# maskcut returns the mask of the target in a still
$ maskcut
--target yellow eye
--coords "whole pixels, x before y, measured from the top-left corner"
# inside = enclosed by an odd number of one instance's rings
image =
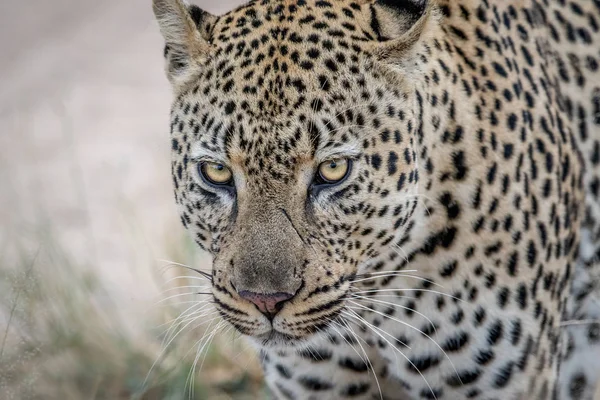
[[[218,163],[208,162],[204,162],[200,164],[200,173],[202,177],[210,183],[216,185],[225,185],[230,183],[232,179],[232,173],[230,169],[222,164]]]
[[[320,164],[318,172],[318,176],[324,183],[328,184],[337,183],[345,178],[349,170],[350,166],[350,161],[347,159],[342,158],[336,159],[328,160]]]

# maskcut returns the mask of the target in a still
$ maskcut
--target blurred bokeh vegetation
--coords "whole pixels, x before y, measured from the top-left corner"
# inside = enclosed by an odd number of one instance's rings
[[[119,306],[110,295],[90,266],[75,265],[58,245],[52,241],[52,232],[44,232],[34,250],[18,242],[10,245],[20,249],[18,261],[10,266],[4,261],[0,268],[0,312],[9,319],[0,333],[0,399],[45,399],[49,400],[116,399],[178,400],[183,399],[266,399],[260,371],[252,356],[252,349],[228,328],[221,329],[197,358],[196,350],[207,340],[197,342],[211,332],[216,323],[206,324],[204,320],[177,319],[190,304],[203,304],[202,295],[188,294],[200,290],[195,276],[186,277],[188,271],[176,265],[167,265],[158,271],[157,278],[168,282],[160,299],[133,323],[142,325],[131,329],[118,313]],[[182,236],[179,259],[188,262],[195,251],[188,238]],[[166,343],[181,329],[180,333],[167,347]]]

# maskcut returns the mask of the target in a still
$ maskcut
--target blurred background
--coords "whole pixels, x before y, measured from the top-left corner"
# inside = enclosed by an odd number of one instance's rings
[[[265,399],[260,370],[249,346],[215,318],[205,297],[194,293],[206,291],[204,279],[177,264],[209,270],[211,261],[197,250],[180,225],[172,196],[169,157],[168,119],[171,95],[163,70],[163,42],[151,12],[151,0],[1,0],[0,4],[0,400],[51,399]],[[221,14],[240,4],[241,0],[193,1],[211,13]]]

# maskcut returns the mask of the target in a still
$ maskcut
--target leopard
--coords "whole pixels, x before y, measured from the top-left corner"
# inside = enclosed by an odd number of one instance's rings
[[[271,395],[278,399],[593,399],[600,369],[600,2],[596,0],[253,0],[219,16],[180,0],[153,0],[154,13],[164,40],[165,71],[173,93],[170,121],[171,170],[174,195],[181,222],[199,247],[211,256],[209,299],[222,319],[256,348]]]

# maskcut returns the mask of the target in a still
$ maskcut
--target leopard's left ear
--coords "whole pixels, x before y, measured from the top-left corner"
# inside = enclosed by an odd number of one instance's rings
[[[211,47],[209,43],[212,29],[217,18],[205,11],[194,5],[188,5],[182,0],[153,0],[153,9],[162,34],[165,40],[165,52],[167,76],[176,90],[185,84],[189,78],[198,72],[200,64],[211,54]]]
[[[371,10],[371,26],[377,38],[374,51],[375,55],[380,59],[393,61],[402,59],[415,45],[427,30],[428,24],[434,18],[431,18],[434,8],[432,0],[377,0],[370,5]]]

